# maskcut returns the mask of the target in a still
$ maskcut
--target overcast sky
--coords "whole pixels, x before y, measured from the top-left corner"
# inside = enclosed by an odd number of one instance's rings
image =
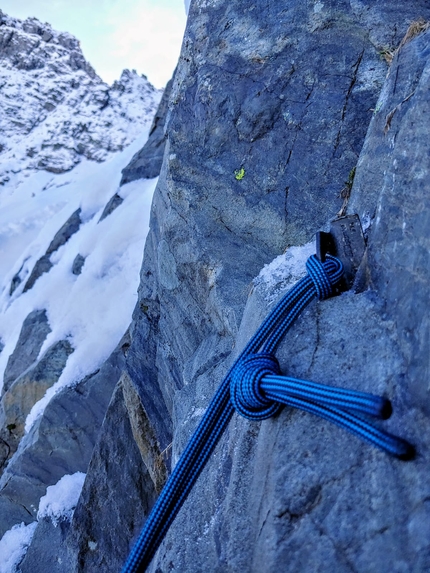
[[[49,22],[55,30],[69,32],[79,39],[84,55],[104,81],[110,84],[119,77],[124,68],[136,69],[138,73],[144,73],[156,87],[163,87],[170,78],[179,55],[186,19],[184,0],[0,0],[0,7],[6,14],[23,19],[33,16],[44,22]]]

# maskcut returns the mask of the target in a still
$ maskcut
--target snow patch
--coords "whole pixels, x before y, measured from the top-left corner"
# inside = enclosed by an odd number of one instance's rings
[[[27,549],[30,544],[36,528],[37,522],[26,525],[22,522],[21,524],[17,524],[7,531],[5,533],[0,541],[0,573],[16,573],[17,567],[20,563],[25,555]]]
[[[315,247],[314,242],[310,242],[302,246],[295,246],[291,247],[283,254],[277,257],[270,263],[264,266],[257,277],[253,281],[254,286],[262,292],[264,298],[267,302],[272,303],[278,298],[280,294],[292,286],[306,274],[306,262],[309,257],[315,253]]]
[[[39,520],[43,518],[50,518],[56,527],[60,521],[70,521],[79,499],[85,480],[86,474],[81,472],[77,472],[70,475],[64,475],[55,485],[47,487],[47,493],[40,500],[37,518]]]

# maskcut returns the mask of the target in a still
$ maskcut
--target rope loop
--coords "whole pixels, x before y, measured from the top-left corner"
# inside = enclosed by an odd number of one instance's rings
[[[269,374],[281,375],[279,364],[275,356],[271,354],[261,353],[259,354],[250,354],[239,362],[233,370],[231,374],[230,390],[232,403],[235,409],[244,417],[251,420],[261,420],[269,418],[279,411],[282,405],[267,398],[261,388],[261,382],[264,377]]]
[[[315,255],[311,255],[306,263],[306,266],[309,276],[314,284],[319,301],[329,297],[333,294],[333,286],[341,279],[343,272],[343,266],[340,260],[329,255],[326,255],[327,259],[323,264]]]

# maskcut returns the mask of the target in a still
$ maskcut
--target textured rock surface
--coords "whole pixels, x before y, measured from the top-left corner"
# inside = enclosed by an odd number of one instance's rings
[[[341,208],[340,192],[361,150],[367,126],[372,123],[350,199],[368,227],[367,276],[375,276],[372,291],[312,305],[282,345],[279,354],[283,368],[295,375],[388,394],[396,412],[386,427],[416,443],[420,456],[410,465],[393,460],[322,421],[286,408],[276,419],[257,424],[236,418],[167,536],[150,571],[408,571],[425,571],[429,565],[429,544],[426,535],[430,522],[426,475],[429,446],[425,431],[423,370],[429,366],[423,342],[428,333],[424,309],[429,264],[425,259],[416,259],[426,243],[426,217],[402,243],[415,269],[397,281],[398,264],[394,256],[380,275],[383,253],[398,248],[387,230],[399,216],[395,205],[404,200],[389,174],[396,150],[386,141],[377,99],[387,71],[378,50],[398,45],[412,18],[426,14],[422,3],[395,6],[391,3],[291,3],[286,7],[256,3],[244,10],[231,3],[195,3],[192,7],[182,55],[172,93],[167,154],[154,202],[151,232],[146,247],[128,366],[158,437],[167,435],[154,405],[160,392],[173,421],[173,461],[177,458],[227,366],[235,338],[236,352],[268,309],[264,299],[255,290],[245,311],[243,331],[236,338],[251,279],[263,265],[289,245],[303,242]],[[422,187],[429,178],[427,146],[411,118],[404,126],[409,135],[397,152],[405,158],[414,145],[423,150],[414,154],[417,196],[410,205],[427,215],[429,206]],[[420,55],[404,63],[405,82],[418,74],[428,56],[426,49],[418,49]],[[385,104],[387,112],[410,94],[407,84]],[[417,326],[417,345],[408,333],[397,329],[406,322]],[[416,290],[420,303],[412,314],[405,295]],[[383,94],[398,75],[399,60],[394,61]],[[428,42],[423,35],[402,48],[415,51],[414,42]],[[101,479],[102,462],[87,479]],[[137,372],[148,372],[155,362],[158,371],[139,379]],[[234,172],[242,167],[246,175],[238,182]],[[394,299],[402,292],[405,304],[398,306]],[[152,401],[146,386],[155,383]],[[415,377],[414,363],[422,375]],[[396,293],[386,299],[388,288]],[[409,336],[409,347],[401,340]]]
[[[53,265],[50,259],[51,255],[67,242],[73,234],[77,232],[81,223],[80,212],[81,214],[81,209],[79,209],[73,213],[55,235],[46,252],[36,263],[24,287],[23,293],[32,288],[40,276],[51,269]]]
[[[11,433],[15,439],[21,438],[24,433],[25,421],[35,403],[39,401],[45,394],[46,390],[55,384],[58,380],[66,364],[69,355],[74,351],[68,340],[62,340],[49,347],[35,365],[29,368],[19,377],[14,382],[1,399],[2,416],[1,425],[11,429]]]
[[[19,448],[7,466],[0,480],[0,536],[13,525],[22,521],[29,523],[35,520],[40,497],[45,494],[47,486],[55,484],[64,474],[72,474],[78,471],[86,472],[113,390],[120,377],[124,364],[124,355],[128,348],[128,341],[126,336],[116,350],[100,370],[87,377],[74,387],[66,388],[56,394],[46,408],[42,417],[38,419],[21,441]]]
[[[67,554],[64,553],[65,541],[69,530],[70,522],[63,520],[54,525],[49,518],[43,518],[38,524],[33,537],[32,542],[23,560],[19,565],[19,569],[21,573],[36,573],[44,570],[53,573],[63,573],[68,570],[68,563]]]
[[[85,259],[82,255],[78,254],[75,258],[72,265],[72,274],[77,275],[81,274],[82,270],[83,267],[85,263]]]
[[[37,358],[43,343],[46,337],[51,331],[45,310],[37,310],[30,313],[24,321],[15,349],[8,361],[5,371],[2,392],[4,393],[18,376],[22,374]]]
[[[96,447],[88,470],[94,478],[86,481],[81,495],[80,502],[75,512],[68,544],[73,549],[74,561],[70,571],[119,571],[123,564],[123,554],[128,552],[130,540],[137,534],[139,527],[136,521],[136,514],[146,515],[155,498],[155,488],[134,438],[124,398],[123,384],[122,380],[114,392],[101,433],[101,438]],[[125,531],[126,535],[118,535],[118,530]],[[100,472],[102,466],[104,471]]]
[[[158,176],[160,172],[165,148],[166,135],[165,134],[165,125],[168,109],[168,103],[170,98],[173,80],[170,80],[166,86],[150,130],[148,141],[140,151],[134,156],[129,164],[123,171],[120,185],[142,178],[147,179],[153,178]]]
[[[278,351],[282,369],[294,375],[385,394],[392,398],[395,414],[385,427],[417,444],[419,457],[409,465],[391,459],[324,422],[297,411],[285,409],[278,418],[255,425],[237,418],[169,533],[152,570],[264,571],[426,571],[430,564],[430,544],[425,533],[430,527],[427,478],[430,444],[425,429],[428,424],[428,389],[423,382],[429,377],[427,305],[430,263],[428,259],[429,199],[424,190],[430,179],[425,118],[428,99],[421,90],[427,84],[430,38],[427,32],[404,46],[394,61],[378,103],[371,105],[376,110],[357,169],[356,180],[348,207],[350,212],[358,211],[368,226],[368,253],[361,270],[361,284],[373,290],[359,295],[346,295],[321,304],[313,304],[296,325]],[[236,341],[240,348],[268,309],[257,289],[248,301],[243,328]],[[188,432],[179,422],[174,425],[180,450]],[[385,133],[388,115],[415,90],[414,95],[393,115],[389,131]],[[198,401],[185,401],[179,410],[192,411]],[[175,542],[180,536],[190,541],[185,545]]]
[[[303,244],[342,207],[359,213],[366,228],[367,250],[359,272],[360,291],[310,305],[281,344],[278,354],[282,370],[297,376],[388,395],[395,413],[383,426],[417,445],[417,460],[404,464],[309,414],[286,408],[277,417],[255,424],[236,416],[176,519],[149,569],[153,573],[210,571],[216,573],[295,571],[374,573],[423,573],[430,568],[428,459],[430,447],[428,432],[428,357],[429,211],[428,73],[430,62],[430,32],[422,33],[402,46],[389,68],[378,52],[398,46],[412,19],[430,16],[430,6],[421,0],[404,3],[389,1],[250,3],[197,0],[192,4],[181,57],[174,81],[167,124],[167,147],[154,201],[125,371],[117,385],[89,466],[84,489],[62,549],[71,572],[118,571],[165,476],[156,463],[175,463],[225,371],[269,309],[268,298],[282,286],[252,280],[264,265],[289,246]],[[14,484],[22,485],[25,468],[9,467],[14,479],[0,482],[10,493],[0,499],[0,516],[11,516],[4,526],[31,519],[13,497]],[[354,165],[358,166],[349,199],[340,195]],[[38,493],[35,485],[23,504],[28,509]],[[32,565],[42,568],[34,551]]]

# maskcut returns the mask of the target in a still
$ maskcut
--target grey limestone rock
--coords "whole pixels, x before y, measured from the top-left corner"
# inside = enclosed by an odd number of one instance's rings
[[[70,522],[66,520],[61,520],[55,524],[48,518],[44,518],[39,521],[33,536],[31,544],[19,566],[20,573],[41,573],[46,570],[52,573],[69,573],[69,560],[65,541],[70,527]]]
[[[115,193],[106,205],[100,217],[99,222],[103,220],[115,210],[118,206],[122,204],[123,200],[121,196],[116,193]]]
[[[72,235],[78,231],[81,223],[80,213],[82,212],[80,208],[74,212],[55,235],[46,252],[36,263],[24,287],[23,292],[25,292],[31,289],[41,275],[49,271],[53,265],[50,260],[50,256],[68,241]]]
[[[51,330],[49,326],[46,310],[35,310],[28,315],[24,321],[16,346],[8,361],[4,375],[2,393],[6,392],[14,381],[28,368],[36,361],[44,341]]]
[[[53,265],[53,264],[50,260],[50,255],[45,254],[37,260],[24,286],[23,292],[26,292],[31,289],[42,274],[49,272]]]
[[[10,436],[16,444],[24,433],[25,421],[32,408],[45,394],[47,389],[56,383],[64,369],[69,355],[74,351],[68,340],[61,340],[51,346],[36,363],[23,372],[12,384],[2,397],[1,402],[1,410],[2,426],[11,429]],[[16,445],[13,446],[12,453],[16,450]]]
[[[428,98],[424,95],[430,54],[430,36],[427,31],[403,46],[394,59],[375,110],[359,162],[347,210],[359,213],[367,228],[367,253],[360,268],[362,294],[349,293],[321,303],[313,303],[294,325],[277,352],[283,371],[291,375],[387,395],[393,402],[394,414],[384,427],[416,444],[418,455],[416,461],[405,463],[391,458],[333,426],[300,411],[285,408],[279,416],[256,425],[236,417],[169,532],[150,570],[207,571],[353,571],[357,572],[426,571],[430,564],[430,544],[425,533],[430,527],[427,479],[430,442],[425,428],[428,424],[428,389],[423,382],[429,378],[429,366],[427,346],[429,328],[427,312],[429,275],[428,238],[430,204],[425,189],[430,180],[426,116]],[[248,300],[235,346],[239,351],[269,309],[264,295],[255,288]],[[180,418],[174,425],[174,442],[179,439],[178,454],[186,440]],[[175,411],[192,412],[197,402],[188,400],[189,391],[180,394],[188,406],[181,404]],[[185,545],[175,541],[180,537],[189,540]]]
[[[47,486],[55,484],[66,474],[72,474],[78,471],[86,472],[113,390],[119,379],[124,366],[124,358],[129,345],[128,337],[124,336],[117,348],[101,369],[86,377],[75,386],[64,388],[51,399],[43,414],[34,424],[21,441],[17,451],[10,460],[0,479],[0,537],[15,524],[22,521],[29,523],[35,520],[40,497],[45,494]]]
[[[81,224],[81,220],[80,216],[81,210],[80,208],[74,212],[59,230],[55,235],[48,248],[45,255],[50,255],[56,251],[68,241],[72,235],[78,231]]]
[[[70,572],[102,570],[107,573],[120,571],[123,564],[123,555],[128,552],[131,541],[135,539],[140,530],[140,520],[136,520],[136,515],[145,516],[152,505],[156,496],[154,483],[143,460],[137,444],[133,438],[133,429],[129,419],[122,380],[115,389],[88,471],[90,478],[86,480],[79,503],[75,511],[67,543],[72,555]],[[119,530],[124,531],[125,535],[118,535]],[[135,495],[137,489],[139,494]]]
[[[77,275],[81,274],[82,270],[83,267],[85,263],[85,259],[82,255],[78,254],[75,258],[72,265],[72,274]]]

